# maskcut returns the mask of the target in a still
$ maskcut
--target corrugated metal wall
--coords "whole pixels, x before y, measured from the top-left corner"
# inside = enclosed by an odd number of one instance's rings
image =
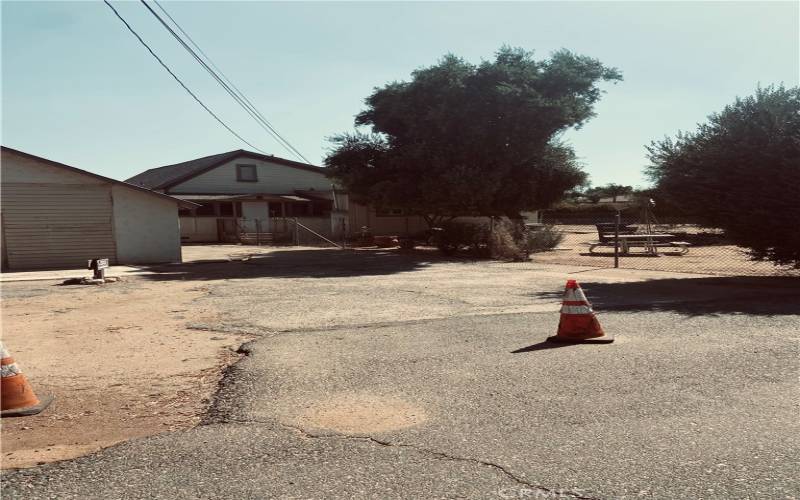
[[[5,249],[8,269],[61,268],[85,267],[89,258],[107,258],[115,264],[116,256],[112,221],[113,215],[110,185],[29,184],[9,183],[2,186],[2,214]]]

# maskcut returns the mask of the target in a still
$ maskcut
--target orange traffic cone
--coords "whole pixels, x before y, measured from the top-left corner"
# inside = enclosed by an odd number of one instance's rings
[[[0,341],[0,369],[1,373],[0,394],[0,417],[6,417],[35,415],[44,410],[52,401],[52,397],[37,398],[26,378],[6,349],[4,344]]]
[[[548,341],[567,343],[610,343],[614,340],[612,336],[605,334],[591,307],[583,291],[575,280],[568,280],[566,286],[564,297],[562,304],[560,320],[557,335],[549,337]]]

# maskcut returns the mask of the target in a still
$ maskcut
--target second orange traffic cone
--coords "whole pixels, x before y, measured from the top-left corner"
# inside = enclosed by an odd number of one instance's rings
[[[557,335],[549,337],[548,341],[567,343],[610,343],[614,340],[612,336],[605,334],[591,307],[583,291],[575,280],[568,280],[562,304],[560,320]]]
[[[14,360],[7,351],[4,344],[0,341],[0,416],[5,417],[34,415],[41,412],[49,405],[53,398],[47,397],[38,398],[25,377]]]

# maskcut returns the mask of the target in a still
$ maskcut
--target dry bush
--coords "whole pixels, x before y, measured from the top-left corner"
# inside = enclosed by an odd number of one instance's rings
[[[512,260],[517,261],[526,259],[528,253],[525,247],[525,228],[520,224],[516,224],[508,220],[498,220],[494,222],[493,227],[489,235],[489,252],[491,257],[500,260]]]
[[[536,253],[550,250],[558,246],[564,240],[564,234],[551,225],[548,225],[534,231],[528,231],[526,238],[527,249],[529,253]]]

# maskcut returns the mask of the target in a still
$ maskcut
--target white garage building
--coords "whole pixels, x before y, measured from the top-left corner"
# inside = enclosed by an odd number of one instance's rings
[[[108,258],[111,264],[139,264],[177,262],[181,260],[180,233],[178,214],[179,208],[196,208],[195,204],[3,146],[0,168],[0,216],[2,220],[2,270],[85,268],[88,258]]]

